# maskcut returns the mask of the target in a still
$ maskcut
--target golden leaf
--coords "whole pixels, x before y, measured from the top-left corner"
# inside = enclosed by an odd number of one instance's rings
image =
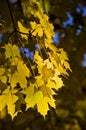
[[[18,21],[18,26],[19,30],[21,33],[22,31],[21,36],[21,37],[27,39],[28,39],[28,36],[23,34],[22,35],[22,33],[25,33],[29,34],[29,29],[24,27],[20,21]]]

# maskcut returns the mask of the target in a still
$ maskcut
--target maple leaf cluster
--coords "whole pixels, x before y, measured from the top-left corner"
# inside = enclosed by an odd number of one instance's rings
[[[23,50],[27,47],[29,49],[34,52],[33,60],[32,61],[29,57],[27,58],[24,50],[24,54],[22,54],[19,50],[19,45],[15,43],[14,45],[10,42],[2,47],[3,50],[4,48],[4,62],[5,64],[0,66],[0,80],[2,87],[1,85],[0,98],[0,111],[3,111],[7,106],[8,114],[9,114],[14,118],[16,114],[20,111],[21,111],[21,104],[26,104],[26,108],[25,110],[29,109],[30,107],[34,108],[35,104],[37,106],[37,110],[45,117],[49,108],[50,110],[49,105],[54,108],[55,108],[55,100],[52,96],[56,94],[54,90],[56,89],[57,90],[64,85],[62,80],[61,75],[66,76],[68,76],[68,70],[70,70],[71,72],[70,66],[68,62],[68,58],[67,54],[63,49],[59,49],[53,44],[53,40],[52,39],[54,35],[54,30],[53,26],[49,21],[47,14],[44,14],[41,6],[40,3],[35,0],[31,0],[24,4],[24,10],[28,18],[33,17],[33,21],[29,20],[27,28],[21,21],[18,21],[17,32],[16,32],[19,37],[20,38]],[[28,4],[28,9],[27,7]],[[34,7],[36,6],[37,8]]]

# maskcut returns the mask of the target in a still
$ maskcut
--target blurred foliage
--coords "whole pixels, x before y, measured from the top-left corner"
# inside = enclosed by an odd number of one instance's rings
[[[82,5],[86,6],[86,1],[84,0],[79,0],[73,1],[75,0],[68,1],[64,0],[50,0],[48,4],[49,4],[49,10],[46,6],[45,8],[46,3],[46,1],[44,7],[46,11],[49,14],[50,20],[53,24],[55,28],[55,31],[60,33],[59,34],[60,44],[57,46],[64,48],[67,52],[69,56],[70,60],[70,64],[72,69],[72,73],[69,75],[71,75],[69,79],[63,79],[65,84],[65,87],[58,89],[60,90],[56,93],[59,95],[55,96],[55,97],[57,105],[56,112],[52,107],[48,114],[45,121],[36,111],[34,111],[31,109],[26,112],[23,112],[23,114],[19,113],[12,122],[9,116],[4,119],[5,120],[1,119],[0,122],[0,130],[6,130],[10,129],[17,130],[19,129],[24,130],[86,130],[86,79],[86,68],[82,66],[83,59],[86,52],[86,17],[82,17],[82,11],[79,12],[81,13],[77,13],[76,10],[77,6],[81,3]],[[4,23],[5,29],[2,28],[3,38],[2,44],[6,41],[9,34],[10,28],[12,29],[12,25],[8,8],[6,4],[6,0],[2,0],[4,1],[0,1],[0,12],[3,16],[2,20],[6,21],[8,22]],[[23,18],[26,23],[27,21],[27,17],[22,14],[21,8],[21,4],[17,1],[16,3],[11,5],[13,9],[13,13],[15,18],[15,23],[18,19]],[[61,24],[68,19],[66,13],[69,12],[74,18],[74,23],[71,27],[70,25],[65,28]],[[79,24],[83,26],[83,28],[78,36],[76,34],[77,29]],[[64,32],[65,36],[63,38],[62,35]],[[20,0],[25,2],[27,0]],[[24,105],[23,107],[22,105],[22,111],[23,109]],[[22,8],[23,10],[23,6],[22,4]],[[43,2],[42,0],[40,1]]]

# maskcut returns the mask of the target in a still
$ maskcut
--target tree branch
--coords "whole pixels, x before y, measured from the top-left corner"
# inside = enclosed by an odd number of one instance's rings
[[[5,0],[7,1],[7,3],[9,10],[11,18],[13,25],[15,31],[16,29],[16,28],[13,16],[10,4],[9,0]]]

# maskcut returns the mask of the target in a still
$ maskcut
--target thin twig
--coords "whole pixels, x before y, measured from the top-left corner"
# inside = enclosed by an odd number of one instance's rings
[[[10,0],[6,0],[7,2],[7,3],[9,10],[11,18],[13,25],[15,31],[16,29],[16,28],[13,16],[11,8],[9,1]]]
[[[21,41],[18,36],[17,32],[18,32],[25,35],[29,35],[29,33],[24,33],[17,30],[16,27],[13,16],[12,11],[10,5],[9,0],[7,0],[7,4],[9,9],[10,14],[13,25],[14,31],[9,35],[8,39],[9,41],[9,37],[14,33],[15,33],[15,35],[19,43],[23,49],[24,51],[24,47]],[[33,74],[35,74],[31,66],[30,60],[27,58],[28,62],[30,66],[30,68],[32,71],[32,73],[31,73],[34,78],[35,75]],[[25,54],[25,51],[24,52]]]

